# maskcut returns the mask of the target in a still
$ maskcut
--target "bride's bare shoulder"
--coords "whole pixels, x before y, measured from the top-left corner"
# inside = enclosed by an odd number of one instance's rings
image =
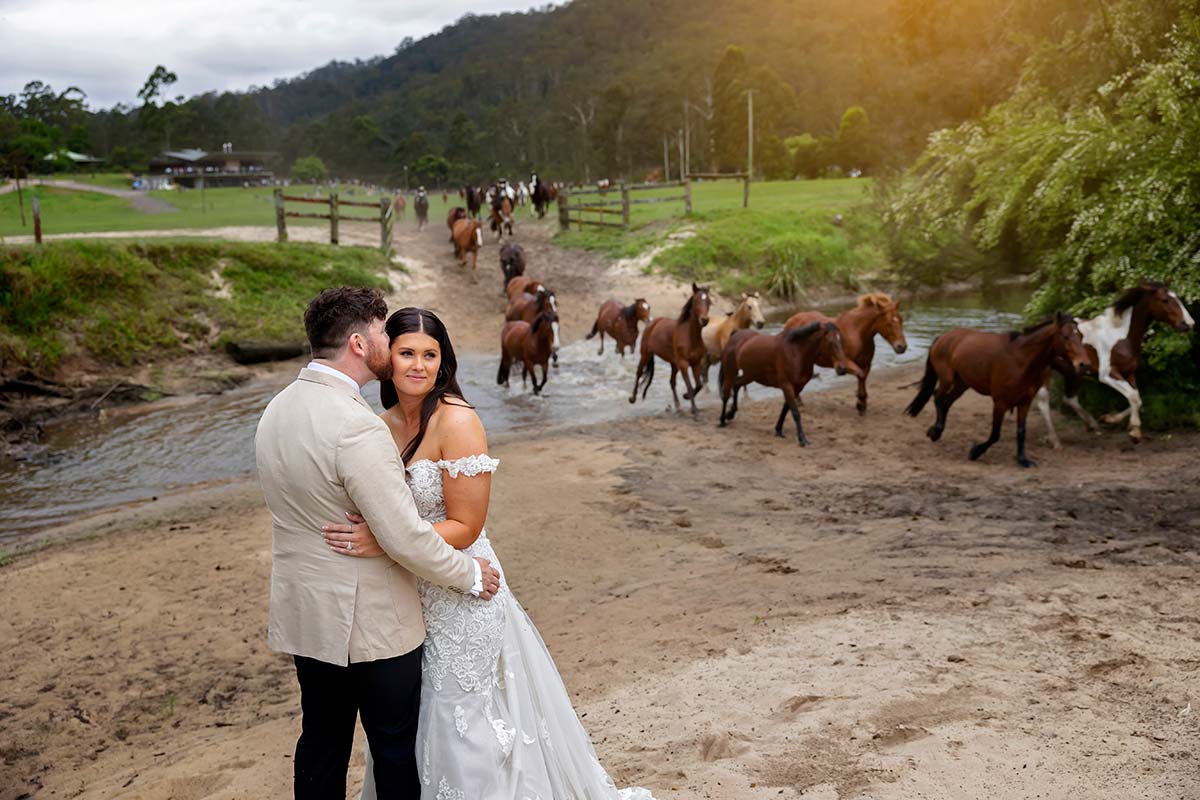
[[[440,404],[431,421],[431,427],[434,431],[442,452],[459,452],[470,449],[474,453],[486,452],[486,433],[483,425],[474,408],[457,398],[445,398]]]

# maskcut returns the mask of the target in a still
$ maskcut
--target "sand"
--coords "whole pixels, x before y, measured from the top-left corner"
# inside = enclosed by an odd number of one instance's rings
[[[955,407],[941,443],[925,439],[930,411],[916,421],[900,415],[918,375],[910,369],[873,374],[870,413],[859,419],[849,385],[805,396],[806,449],[771,434],[779,399],[761,387],[728,429],[718,429],[711,408],[698,420],[666,411],[641,420],[492,438],[491,452],[501,458],[487,527],[516,592],[543,634],[603,761],[620,785],[640,783],[664,798],[1191,798],[1200,796],[1196,570],[1200,512],[1196,434],[1160,435],[1136,447],[1114,429],[1097,436],[1063,422],[1064,450],[1049,451],[1032,422],[1034,471],[1015,467],[1012,424],[981,462],[967,462],[966,449],[989,429],[990,403],[970,394]],[[290,796],[291,753],[299,730],[298,695],[290,661],[265,647],[270,537],[268,516],[252,479],[193,489],[73,523],[73,543],[21,558],[1,570],[0,797],[255,798]],[[467,305],[446,314],[463,347],[483,346],[498,330],[499,269],[470,291]],[[604,293],[648,278],[582,256],[560,282],[560,305],[583,307]],[[398,294],[429,305],[450,297],[420,282],[457,268],[430,249],[408,248],[416,267]],[[361,740],[351,765],[351,797],[361,778]],[[576,313],[569,324],[572,337],[591,325]],[[686,294],[666,284],[661,303]]]

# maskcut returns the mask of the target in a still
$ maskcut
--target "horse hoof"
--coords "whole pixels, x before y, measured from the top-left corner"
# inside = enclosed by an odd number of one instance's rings
[[[935,426],[931,426],[927,431],[927,435],[931,440],[935,442],[939,440],[943,430]]]
[[[1120,413],[1112,412],[1101,416],[1100,421],[1106,424],[1115,424],[1120,422],[1124,417]]]
[[[972,446],[969,452],[969,460],[974,461],[978,460],[986,450],[980,445],[977,444]]]
[[[776,430],[774,435],[778,438],[786,438],[781,430]]]
[[[800,438],[798,441],[800,447],[806,447],[809,445],[809,441],[805,438]]]
[[[628,400],[630,404],[634,404],[636,401],[636,396],[632,397],[631,396]]]
[[[1130,438],[1135,444],[1140,443],[1143,439],[1143,437],[1140,429],[1130,429],[1128,434]]]
[[[1018,458],[1017,462],[1021,467],[1026,468],[1030,468],[1037,467],[1037,463],[1034,461],[1026,457],[1027,458]]]

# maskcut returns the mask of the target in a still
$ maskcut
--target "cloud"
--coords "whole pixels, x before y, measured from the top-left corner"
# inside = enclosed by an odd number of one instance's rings
[[[180,77],[170,94],[190,96],[208,91],[242,90],[306,72],[334,60],[350,61],[390,54],[404,37],[423,38],[469,13],[484,14],[526,10],[546,4],[522,0],[342,0],[334,5],[327,0],[239,0],[165,0],[149,5],[131,0],[0,0],[0,95],[18,93],[27,82],[39,79],[60,91],[72,85],[84,90],[93,109],[110,107],[119,102],[136,103],[136,94],[156,65],[162,64]]]

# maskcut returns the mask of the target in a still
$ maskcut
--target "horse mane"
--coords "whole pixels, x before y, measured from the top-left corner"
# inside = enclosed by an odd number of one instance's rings
[[[787,342],[795,342],[808,337],[822,327],[821,323],[817,321],[812,321],[800,327],[787,330],[784,334],[784,337]]]
[[[633,324],[636,320],[637,300],[634,301],[634,302],[622,308],[620,314],[629,324]]]
[[[694,293],[685,304],[677,320],[680,323],[685,322],[689,319],[692,313],[695,297]]]
[[[862,295],[858,298],[857,305],[860,309],[869,306],[875,306],[881,308],[885,307],[893,302],[891,297],[887,294],[882,292],[875,292]]]
[[[1137,285],[1125,291],[1115,302],[1113,306],[1114,312],[1118,315],[1135,306],[1142,300],[1145,295],[1167,287],[1165,283],[1149,280],[1143,280]]]
[[[1073,316],[1060,312],[1056,312],[1040,321],[1032,324],[1020,330],[1009,331],[1009,337],[1010,341],[1022,336],[1028,335],[1036,332],[1052,324],[1056,324],[1062,321],[1073,321]]]

